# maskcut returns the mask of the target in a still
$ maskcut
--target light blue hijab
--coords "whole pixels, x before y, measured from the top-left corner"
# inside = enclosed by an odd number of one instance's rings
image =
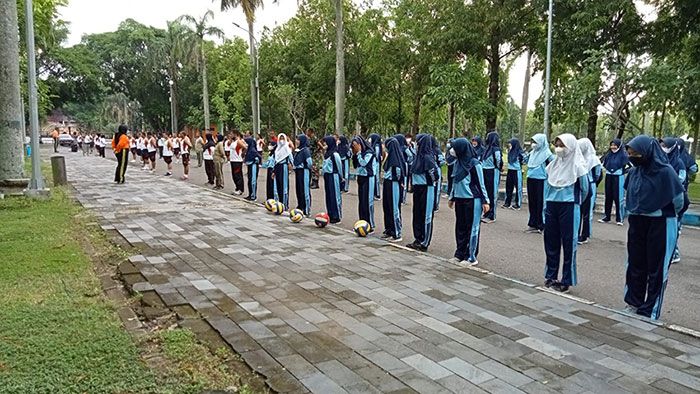
[[[531,150],[528,162],[527,164],[529,168],[535,168],[540,166],[546,162],[552,155],[546,135],[542,133],[537,133],[531,139],[538,145],[533,149]]]

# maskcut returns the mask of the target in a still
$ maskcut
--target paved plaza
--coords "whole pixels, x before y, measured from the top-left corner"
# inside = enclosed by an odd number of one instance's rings
[[[115,230],[141,253],[129,258],[146,280],[134,286],[138,291],[155,291],[169,307],[188,305],[195,309],[245,361],[264,376],[272,389],[279,392],[350,393],[394,392],[455,393],[585,392],[678,393],[700,391],[700,339],[584,302],[552,293],[490,273],[451,265],[442,257],[410,251],[373,238],[360,239],[340,227],[317,229],[311,219],[295,225],[285,216],[273,216],[259,206],[171,178],[144,174],[134,168],[127,172],[127,184],[113,185],[114,161],[69,154],[67,159],[68,173],[78,200],[98,217],[104,229]]]

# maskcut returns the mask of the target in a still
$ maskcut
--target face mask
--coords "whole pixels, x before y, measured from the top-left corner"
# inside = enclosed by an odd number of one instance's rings
[[[611,150],[613,153],[617,153],[619,150],[619,148],[611,148]]]
[[[639,156],[631,156],[633,157],[629,157],[630,162],[636,167],[638,167],[642,166],[647,162],[646,158]]]
[[[274,149],[274,146],[270,145],[268,145],[268,150],[270,150],[270,151]]]
[[[532,148],[535,149],[537,148],[538,144],[536,142],[532,142],[531,145]]]
[[[456,157],[456,153],[454,149],[455,148],[450,148],[449,150],[449,154],[454,157]]]
[[[412,140],[409,138],[410,139],[406,139],[407,144],[410,144]]]
[[[555,152],[557,156],[562,157],[564,156],[566,152],[566,148],[564,147],[555,147]]]
[[[673,148],[662,147],[662,150],[667,154],[671,153],[673,150]]]

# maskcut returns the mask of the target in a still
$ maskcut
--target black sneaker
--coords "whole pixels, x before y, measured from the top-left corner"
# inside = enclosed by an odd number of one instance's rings
[[[561,293],[569,293],[570,289],[570,286],[559,283],[558,283],[553,286],[553,289]]]
[[[550,288],[557,284],[558,282],[556,280],[550,279],[546,279],[544,285],[546,288]]]

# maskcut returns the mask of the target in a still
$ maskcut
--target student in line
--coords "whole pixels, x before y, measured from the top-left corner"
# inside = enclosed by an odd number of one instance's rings
[[[351,146],[353,154],[352,161],[357,174],[358,196],[358,213],[359,219],[367,221],[371,227],[370,232],[373,232],[375,228],[374,217],[374,201],[376,194],[374,190],[377,184],[375,181],[377,165],[375,165],[376,159],[374,147],[358,134],[352,139]]]
[[[683,183],[682,181],[685,192],[685,199],[684,208],[679,212],[678,217],[679,227],[678,238],[680,238],[682,227],[682,219],[690,204],[688,193],[689,180],[691,176],[698,172],[698,166],[694,157],[689,154],[686,149],[686,142],[681,138],[677,138],[677,142],[679,149],[679,159],[684,164],[686,171],[686,175]],[[678,255],[674,257],[675,262],[680,262],[680,252]]]
[[[248,135],[245,139],[246,146],[245,157],[244,161],[247,168],[248,188],[249,193],[246,199],[254,202],[257,198],[257,189],[258,167],[262,162],[262,156],[257,149],[257,143],[252,136]]]
[[[224,185],[223,168],[227,160],[225,154],[225,150],[224,146],[225,142],[222,135],[218,135],[216,144],[214,150],[213,159],[214,157],[215,175],[215,190],[220,190],[224,189]]]
[[[232,138],[229,144],[229,159],[234,187],[233,195],[242,195],[244,191],[243,162],[247,147],[247,145],[243,140],[239,131],[235,130],[232,133]]]
[[[334,136],[330,135],[323,138],[322,143],[325,147],[324,158],[322,168],[324,183],[325,199],[328,215],[332,224],[340,224],[342,217],[342,198],[340,188],[341,181],[343,181],[342,172],[342,165],[340,156],[337,151],[337,144]]]
[[[285,210],[289,210],[289,172],[292,167],[293,161],[292,153],[294,148],[292,143],[284,133],[280,133],[277,138],[277,147],[274,156],[275,161],[273,175],[275,182],[276,195],[279,199],[279,202],[283,203]]]
[[[577,268],[576,263],[577,245],[580,223],[580,205],[588,194],[589,183],[587,166],[578,144],[575,136],[571,134],[561,134],[554,140],[556,159],[547,166],[547,186],[545,190],[545,198],[544,247],[546,256],[545,279],[545,287],[564,293],[569,292],[571,286],[577,285]],[[562,265],[562,274],[559,280],[560,260]]]
[[[169,133],[166,133],[166,137],[164,145],[163,154],[163,159],[166,164],[166,172],[163,176],[172,176],[172,165],[174,153],[173,150],[173,142],[171,137]]]
[[[687,177],[687,167],[681,158],[681,154],[678,139],[671,137],[667,137],[659,140],[662,150],[666,155],[668,163],[675,171],[682,185],[686,183]],[[682,212],[686,211],[689,205],[689,199],[687,193],[684,188],[684,202],[683,206],[679,212],[678,219],[678,237],[680,237]],[[677,241],[676,243],[671,261],[672,264],[680,262],[681,258]]]
[[[157,143],[158,151],[158,157],[161,158],[162,158],[162,154],[165,138],[164,138],[162,133],[158,133]]]
[[[435,202],[434,203],[436,183],[438,179],[437,171],[438,170],[430,134],[420,134],[416,136],[417,149],[412,170],[413,194],[413,228],[414,242],[406,246],[412,249],[422,251],[427,251],[432,238],[432,234]]]
[[[480,136],[475,136],[471,138],[471,143],[474,149],[477,156],[477,159],[482,160],[485,149],[483,142]]]
[[[123,184],[125,181],[125,174],[128,162],[128,157],[130,145],[131,145],[129,137],[127,135],[127,126],[123,125],[120,125],[112,141],[112,148],[117,160],[117,164],[114,182],[118,184]]]
[[[407,165],[408,169],[407,174],[406,188],[406,193],[413,193],[413,187],[412,168],[414,163],[414,159],[416,155],[416,147],[411,134],[406,134],[405,137],[407,148],[406,147],[407,159]],[[404,195],[404,201],[407,199]]]
[[[147,162],[150,162],[150,172],[155,174],[156,170],[156,162],[157,158],[156,156],[158,149],[157,145],[157,141],[155,137],[156,136],[149,132],[146,135],[146,141],[147,159],[146,157]]]
[[[211,133],[207,133],[205,139],[207,140],[203,146],[203,158],[206,176],[208,181],[207,184],[213,186],[215,183],[214,151],[214,149],[216,146],[213,135]],[[166,150],[164,147],[164,158],[165,156]],[[172,150],[171,153],[170,158],[172,162]],[[166,145],[168,144],[168,140],[166,138]]]
[[[547,176],[546,168],[555,158],[550,148],[546,135],[541,133],[537,133],[531,139],[531,149],[528,155],[527,162],[528,167],[526,184],[528,193],[528,207],[529,215],[527,233],[542,233],[544,226],[545,187]]]
[[[442,183],[443,179],[442,174],[442,168],[446,163],[445,157],[443,153],[440,148],[439,144],[436,138],[431,135],[430,137],[433,151],[435,156],[435,161],[438,166],[437,177],[438,175],[437,183],[435,189],[434,210],[438,212],[442,191]]]
[[[404,148],[397,138],[393,137],[385,140],[385,146],[386,158],[383,165],[384,172],[383,189],[384,198],[382,203],[383,207],[385,230],[382,237],[390,242],[400,242],[403,240],[402,235],[402,224],[401,207],[405,182],[406,165]]]
[[[185,132],[180,132],[181,146],[181,156],[183,168],[183,175],[180,180],[187,181],[189,177],[190,155],[192,144],[191,140]]]
[[[447,194],[449,197],[452,193],[453,183],[453,178],[452,176],[454,168],[454,165],[456,161],[456,157],[450,154],[452,146],[453,139],[449,139],[446,145],[446,151],[447,153],[445,159],[447,167]]]
[[[194,148],[195,153],[197,157],[197,168],[202,167],[203,163],[203,153],[204,139],[199,131],[197,131],[195,135]]]
[[[483,171],[472,144],[465,138],[458,138],[452,141],[448,156],[454,158],[452,175],[453,181],[453,186],[449,196],[448,207],[455,210],[456,222],[455,230],[456,246],[454,257],[449,260],[453,263],[461,266],[478,265],[480,226],[482,213],[490,209],[487,191],[484,182]]]
[[[580,138],[578,143],[585,161],[588,172],[589,190],[588,194],[585,198],[581,206],[581,224],[578,239],[578,244],[587,244],[592,234],[592,228],[593,216],[597,195],[597,186],[602,179],[602,166],[591,141],[587,138]]]
[[[300,209],[307,218],[311,213],[311,194],[310,190],[311,174],[311,169],[313,165],[313,160],[311,156],[311,152],[309,145],[308,137],[304,134],[299,134],[296,138],[296,149],[294,155],[295,187],[297,202],[297,209]]]
[[[132,131],[132,135],[128,138],[130,138],[130,142],[131,156],[132,157],[131,162],[134,163],[136,162],[136,158],[140,155],[138,155],[137,146],[137,137]],[[87,147],[85,144],[85,138],[83,138],[83,152],[85,156],[87,153],[86,151]]]
[[[615,204],[615,213],[617,225],[622,226],[625,217],[624,198],[624,190],[625,174],[630,166],[627,152],[622,147],[622,141],[619,139],[615,139],[610,142],[609,149],[603,160],[603,167],[605,171],[605,212],[603,217],[597,221],[603,223],[610,223],[611,217],[612,205]]]
[[[397,134],[392,137],[398,142],[400,150],[402,151],[404,160],[404,168],[402,171],[403,176],[402,187],[402,192],[400,198],[400,203],[405,205],[409,178],[410,166],[413,161],[413,151],[409,145],[409,141],[404,134]]]
[[[350,171],[350,160],[353,156],[348,139],[344,136],[340,136],[338,139],[338,153],[341,157],[342,169],[342,176],[344,180],[341,185],[341,192],[346,193],[349,191],[349,187],[350,185],[349,181]]]
[[[491,207],[489,211],[484,213],[482,220],[483,223],[493,223],[496,219],[496,208],[498,200],[498,192],[500,181],[500,176],[503,163],[498,132],[492,131],[487,134],[485,144],[484,151],[481,157],[481,161],[483,169],[485,182]]]
[[[376,176],[373,177],[373,181],[375,182],[374,189],[373,187],[374,198],[378,200],[381,198],[380,181],[379,177],[383,155],[382,140],[379,134],[373,133],[370,134],[368,139],[369,143],[372,148],[374,155],[373,167],[373,172]]]
[[[626,206],[629,212],[629,225],[627,241],[628,256],[624,299],[627,305],[626,310],[655,320],[659,319],[668,277],[668,272],[677,238],[677,216],[684,204],[684,188],[676,173],[670,165],[658,142],[649,136],[641,135],[632,139],[626,146],[629,159],[634,166],[630,171],[625,183],[626,192]]]
[[[171,141],[172,139],[173,152],[176,163],[178,163],[179,165],[180,159],[180,155],[181,151],[180,144],[180,140],[177,133],[173,130],[172,136]],[[217,141],[221,141],[220,137]]]
[[[275,164],[275,152],[277,147],[277,143],[271,139],[268,145],[268,157],[266,161],[262,164],[262,169],[267,169],[266,176],[266,199],[274,199],[275,201],[279,201],[275,184],[274,174]]]
[[[505,195],[506,193],[505,201],[502,207],[517,210],[521,210],[523,192],[522,175],[522,165],[524,162],[525,156],[521,147],[520,142],[517,138],[512,138],[509,142],[508,158],[506,184]]]

